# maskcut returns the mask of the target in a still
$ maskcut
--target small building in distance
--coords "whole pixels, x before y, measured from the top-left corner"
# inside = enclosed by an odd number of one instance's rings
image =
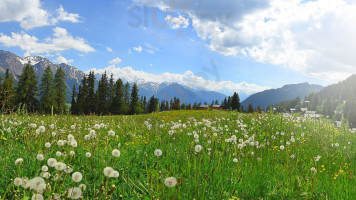
[[[211,109],[214,110],[221,110],[221,105],[215,104],[213,105],[212,105]]]
[[[208,110],[209,109],[209,105],[200,105],[199,108],[199,110]]]

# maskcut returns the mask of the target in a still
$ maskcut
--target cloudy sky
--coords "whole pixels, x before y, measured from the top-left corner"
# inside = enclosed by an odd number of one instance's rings
[[[43,55],[56,63],[67,63],[85,71],[94,69],[98,72],[114,73],[115,77],[125,77],[129,80],[165,81],[176,82],[192,87],[219,91],[229,95],[233,90],[249,94],[269,88],[280,87],[285,84],[307,82],[325,85],[343,80],[356,71],[356,0],[210,0],[107,0],[103,1],[87,0],[0,0],[0,49],[11,51],[21,56]]]

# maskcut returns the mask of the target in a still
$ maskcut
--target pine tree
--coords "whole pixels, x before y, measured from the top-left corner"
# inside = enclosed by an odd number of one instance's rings
[[[154,94],[150,99],[148,103],[148,113],[156,112],[157,110],[157,105],[159,100],[158,99],[154,97]]]
[[[86,114],[87,103],[86,101],[88,92],[87,87],[87,80],[86,75],[84,75],[78,89],[77,104],[77,114]]]
[[[96,94],[97,98],[96,109],[97,107],[96,113],[99,114],[103,114],[103,115],[107,114],[108,108],[108,101],[107,101],[109,94],[109,86],[106,73],[105,71],[102,75],[98,85],[97,93]]]
[[[26,107],[27,112],[33,112],[37,111],[38,105],[37,95],[38,93],[37,82],[38,84],[37,78],[34,71],[33,66],[32,66],[29,61],[24,67],[21,76],[20,76],[18,85],[16,89],[16,104],[19,105],[21,104],[22,108]]]
[[[52,109],[52,107],[53,105],[55,109],[57,108],[57,104],[55,104],[55,84],[52,71],[50,67],[48,66],[47,66],[42,77],[40,86],[39,90],[40,100],[40,111],[43,113],[51,113]]]
[[[234,93],[231,100],[231,106],[232,110],[240,111],[240,105],[241,107],[240,103],[240,100],[238,95],[235,91]]]
[[[124,100],[124,95],[123,97],[124,90],[124,86],[122,80],[119,78],[116,82],[114,90],[114,95],[113,100],[111,106],[110,112],[117,115],[121,114],[125,114],[126,108],[125,110],[126,104],[126,103]]]
[[[55,105],[56,111],[56,112],[61,114],[65,113],[66,109],[66,103],[65,105],[66,97],[66,89],[67,87],[65,81],[66,78],[65,73],[62,68],[61,66],[60,68],[58,68],[55,74],[55,80],[54,78],[55,86],[55,101],[56,107]]]
[[[127,81],[124,87],[124,100],[127,106],[128,105],[130,104],[130,85]]]
[[[95,86],[95,79],[94,72],[92,71],[90,71],[88,77],[87,91],[86,102],[86,106],[85,113],[87,114],[91,113],[95,113],[96,109],[96,103]]]
[[[78,114],[78,108],[76,98],[77,94],[75,84],[73,84],[72,94],[71,99],[71,103],[70,112],[75,115],[76,114]]]
[[[253,108],[252,104],[249,103],[247,106],[247,113],[253,113],[254,112],[254,108]]]
[[[108,87],[108,105],[110,106],[112,103],[113,97],[114,99],[115,89],[115,83],[112,72],[111,74]]]
[[[136,83],[135,83],[132,88],[130,101],[129,114],[139,114],[141,110],[140,107],[138,92],[138,89]]]
[[[14,98],[15,98],[13,82],[12,74],[9,73],[9,69],[7,69],[5,74],[5,78],[2,84],[1,84],[0,85],[0,91],[2,91],[0,95],[1,109],[3,111],[6,113],[7,113],[14,109]],[[0,83],[1,83],[1,77],[0,75]]]

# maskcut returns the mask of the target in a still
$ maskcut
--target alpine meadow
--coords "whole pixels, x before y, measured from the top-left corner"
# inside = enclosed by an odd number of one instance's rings
[[[356,49],[356,3],[352,0],[156,0],[109,0],[105,1],[67,0],[0,0],[0,200],[213,200],[275,200],[280,199],[313,200],[356,200]]]

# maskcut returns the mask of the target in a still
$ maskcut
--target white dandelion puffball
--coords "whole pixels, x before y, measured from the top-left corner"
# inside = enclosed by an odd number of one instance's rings
[[[23,179],[18,177],[14,179],[14,185],[17,186],[21,186],[23,183]]]
[[[31,199],[32,200],[42,200],[45,198],[40,194],[34,194]]]
[[[22,187],[26,189],[29,187],[29,179],[27,177],[23,177],[25,178],[22,178]]]
[[[52,147],[51,146],[51,145],[48,141],[46,144],[45,142],[45,147],[48,148]]]
[[[317,172],[317,171],[315,167],[312,167],[311,169],[311,173],[316,174]]]
[[[115,136],[115,132],[112,130],[111,129],[108,133],[109,136]]]
[[[58,140],[57,143],[58,146],[64,146],[64,143],[66,143],[62,140]]]
[[[42,177],[47,179],[51,177],[51,174],[48,172],[42,172],[41,175]]]
[[[280,150],[284,150],[285,148],[282,144],[280,147]]]
[[[40,177],[36,177],[32,179],[29,182],[30,189],[37,191],[35,192],[41,193],[45,190],[46,186],[44,179]]]
[[[73,156],[75,155],[75,152],[74,151],[70,151],[70,155]]]
[[[176,178],[174,177],[168,177],[164,180],[164,184],[168,187],[172,187],[176,186],[177,182]]]
[[[320,160],[321,156],[319,155],[315,157],[315,161],[318,162]]]
[[[111,175],[115,170],[111,167],[107,167],[103,169],[105,170],[103,172],[105,176],[110,177],[111,177]]]
[[[59,157],[63,154],[61,152],[57,151],[56,154],[57,157]]]
[[[162,155],[162,150],[158,149],[157,148],[154,152],[154,155],[158,157]]]
[[[79,172],[74,172],[72,175],[72,179],[73,181],[78,183],[79,182],[82,180],[82,174]]]
[[[100,129],[100,125],[99,124],[95,124],[94,127],[96,129]]]
[[[71,125],[71,129],[74,130],[75,129],[75,125]]]
[[[75,139],[73,135],[71,134],[69,134],[67,138],[68,138],[68,141],[74,141]]]
[[[204,148],[200,145],[196,145],[195,147],[195,151],[198,152],[199,152]]]
[[[15,162],[15,164],[16,166],[21,165],[24,160],[22,158],[18,158]]]
[[[36,129],[35,133],[38,134],[40,134],[40,132],[41,134],[40,129]]]
[[[85,135],[84,138],[86,141],[89,140],[90,140],[90,135]]]
[[[56,132],[52,132],[52,137],[55,137],[56,136]]]
[[[55,169],[59,171],[61,171],[65,169],[66,168],[66,164],[65,164],[61,162],[57,162],[55,166]]]
[[[49,158],[47,161],[48,166],[53,167],[55,167],[56,163],[57,165],[57,160],[53,158]]]
[[[43,172],[47,172],[48,170],[48,166],[44,165],[44,167],[43,165],[41,169]]]
[[[115,149],[112,151],[112,155],[115,157],[120,157],[121,153],[118,149]]]
[[[72,168],[68,166],[63,170],[65,173],[72,173],[73,172],[73,168]]]
[[[69,188],[68,191],[68,198],[74,199],[78,199],[82,196],[82,192],[80,188],[79,187],[75,187],[73,188]]]
[[[87,158],[91,157],[91,153],[89,152],[87,152],[86,155],[86,157],[89,157]]]
[[[40,126],[38,129],[41,133],[45,132],[45,127],[44,126]]]
[[[235,158],[234,157],[233,162],[237,163],[239,161],[237,160],[239,159]]]
[[[40,161],[44,160],[44,155],[42,154],[38,154],[36,158],[38,158],[36,159]]]
[[[110,175],[110,177],[115,178],[119,177],[119,172],[117,171],[113,171]]]

